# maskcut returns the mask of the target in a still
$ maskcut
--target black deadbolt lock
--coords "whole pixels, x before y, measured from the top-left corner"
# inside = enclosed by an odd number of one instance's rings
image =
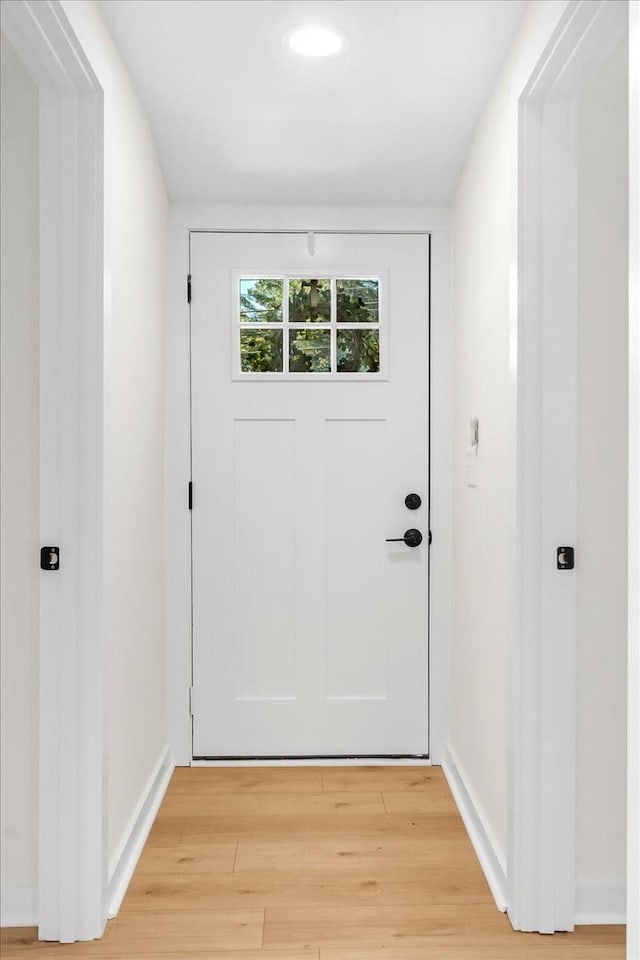
[[[41,548],[40,565],[42,570],[47,571],[55,571],[59,569],[60,561],[60,548],[57,546],[46,546]]]
[[[421,498],[417,493],[411,493],[406,496],[405,501],[406,507],[410,510],[417,510],[421,506],[422,502]]]
[[[561,546],[557,548],[557,570],[573,570],[575,565],[574,558],[574,548],[569,546]]]

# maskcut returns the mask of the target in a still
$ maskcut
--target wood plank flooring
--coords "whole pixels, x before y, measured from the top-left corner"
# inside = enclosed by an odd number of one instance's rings
[[[2,930],[1,960],[135,960],[411,960],[623,960],[624,927],[585,927],[551,937],[513,933],[506,917],[497,911],[440,769],[427,767],[177,768],[117,918],[109,923],[102,941],[69,945],[37,943],[34,929]]]

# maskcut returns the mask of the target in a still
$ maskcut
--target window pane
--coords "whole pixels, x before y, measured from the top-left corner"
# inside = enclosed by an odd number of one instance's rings
[[[337,322],[342,323],[377,323],[379,319],[379,287],[378,280],[370,279],[340,279],[336,281],[337,305]]]
[[[378,373],[380,368],[379,353],[379,330],[339,330],[337,334],[337,372],[372,373]]]
[[[241,371],[250,373],[283,372],[283,330],[258,329],[253,331],[247,330],[240,330]]]
[[[282,322],[283,316],[283,279],[264,278],[260,279],[240,279],[240,320],[247,323],[258,322]]]
[[[330,279],[308,279],[290,278],[289,283],[289,320],[292,323],[322,322],[329,323],[331,318],[331,298]]]
[[[307,372],[318,373],[331,372],[331,353],[330,330],[290,330],[289,369],[291,373],[302,373]]]

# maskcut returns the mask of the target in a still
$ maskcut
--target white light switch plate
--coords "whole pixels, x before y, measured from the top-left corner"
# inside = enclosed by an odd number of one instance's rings
[[[468,447],[465,462],[465,481],[467,486],[474,487],[478,487],[478,467],[477,446]]]

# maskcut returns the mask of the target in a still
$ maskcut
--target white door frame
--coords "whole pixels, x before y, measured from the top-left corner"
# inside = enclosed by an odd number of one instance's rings
[[[628,637],[628,743],[627,777],[628,781],[627,804],[627,957],[631,960],[640,959],[640,0],[630,0],[629,9],[629,481],[629,545],[628,580],[629,584]]]
[[[573,929],[575,912],[576,574],[555,569],[555,546],[575,544],[577,453],[577,173],[574,103],[581,86],[623,38],[628,25],[626,4],[571,0],[513,90],[513,174],[510,348],[510,474],[511,546],[508,786],[508,913],[515,929],[548,932]]]
[[[104,561],[103,444],[104,219],[103,92],[58,0],[3,0],[2,28],[40,90],[40,544],[61,546],[60,572],[40,573],[39,710],[39,829],[38,926],[40,939],[70,941],[101,937],[107,918],[106,775],[105,769],[106,687],[103,578]]]
[[[178,766],[192,763],[189,688],[191,683],[190,522],[187,506],[187,486],[190,475],[189,440],[189,319],[186,291],[190,229],[252,232],[315,232],[389,233],[411,231],[431,234],[431,345],[432,367],[431,396],[431,525],[433,540],[430,556],[431,601],[430,610],[430,752],[432,763],[442,762],[448,722],[451,538],[451,299],[450,222],[448,210],[422,207],[378,208],[229,205],[172,205],[170,212],[168,264],[167,412],[167,485],[168,511],[167,606],[169,723],[173,760]]]

